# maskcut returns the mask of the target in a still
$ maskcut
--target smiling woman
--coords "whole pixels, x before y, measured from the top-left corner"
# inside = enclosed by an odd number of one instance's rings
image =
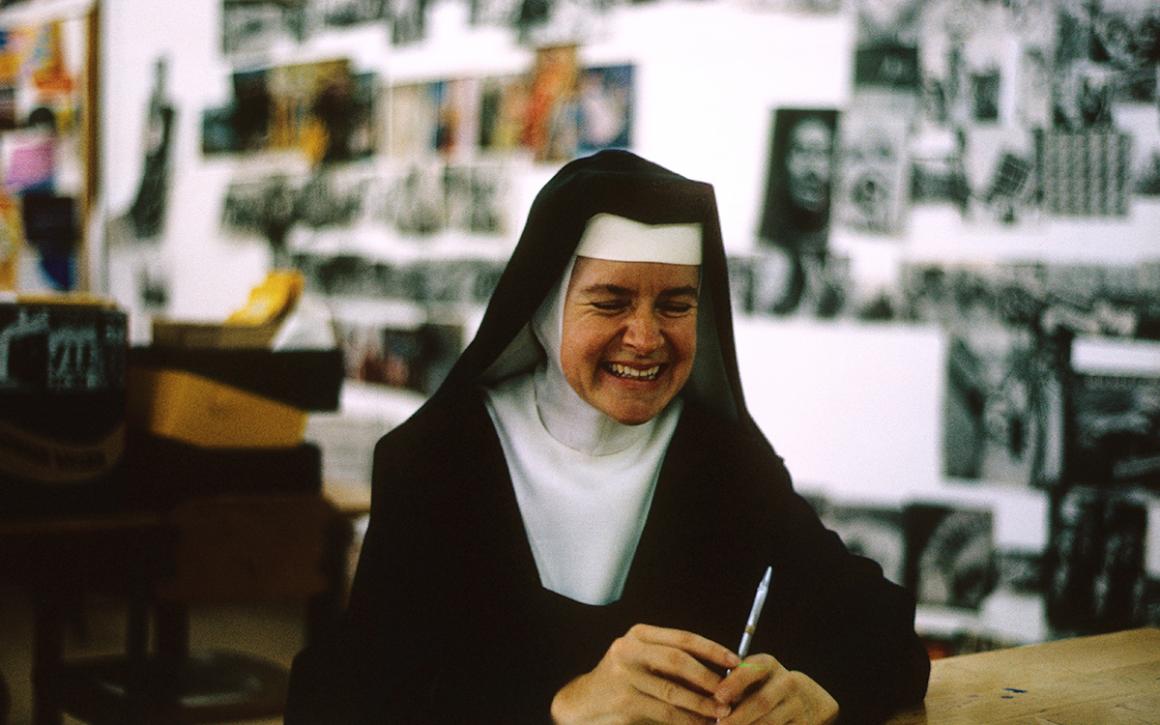
[[[793,490],[788,472],[746,410],[733,345],[727,270],[713,190],[624,151],[606,151],[565,165],[541,191],[473,342],[426,405],[376,446],[372,511],[344,627],[334,639],[312,645],[296,659],[286,723],[524,723],[651,722],[674,723],[827,723],[841,711],[845,723],[872,720],[923,697],[930,664],[913,631],[914,601],[871,561],[852,555]],[[772,565],[775,577],[746,662],[728,649],[745,624],[755,581]]]
[[[659,263],[613,261],[579,256],[575,265],[564,304],[563,337],[560,363],[568,383],[587,404],[622,424],[641,424],[656,417],[682,389],[691,372],[696,343],[696,312],[698,273],[697,266]]]

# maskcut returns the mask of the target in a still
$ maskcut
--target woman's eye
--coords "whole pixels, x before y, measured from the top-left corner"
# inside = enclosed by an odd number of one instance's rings
[[[658,308],[662,314],[673,316],[680,316],[688,313],[694,309],[694,305],[687,303],[664,303],[666,304],[659,305]]]
[[[598,310],[606,312],[615,312],[623,310],[627,307],[627,303],[620,301],[599,301],[595,302],[591,302],[592,306]]]

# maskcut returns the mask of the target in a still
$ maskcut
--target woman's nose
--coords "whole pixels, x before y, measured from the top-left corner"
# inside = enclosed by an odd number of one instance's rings
[[[638,311],[629,318],[623,337],[623,344],[639,354],[650,354],[662,346],[663,340],[657,320],[651,312]]]

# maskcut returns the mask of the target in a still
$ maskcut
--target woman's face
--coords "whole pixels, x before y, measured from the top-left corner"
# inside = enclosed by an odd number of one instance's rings
[[[561,365],[566,379],[583,400],[623,424],[641,424],[660,413],[682,388],[690,375],[695,352],[699,270],[698,266],[637,262],[623,262],[577,257],[564,303],[561,355]]]

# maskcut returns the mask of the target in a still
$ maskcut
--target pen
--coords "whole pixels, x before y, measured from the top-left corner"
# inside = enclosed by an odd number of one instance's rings
[[[740,659],[744,659],[747,655],[754,634],[765,602],[771,580],[772,567],[767,566],[763,577],[758,585],[738,649],[737,654]]]

